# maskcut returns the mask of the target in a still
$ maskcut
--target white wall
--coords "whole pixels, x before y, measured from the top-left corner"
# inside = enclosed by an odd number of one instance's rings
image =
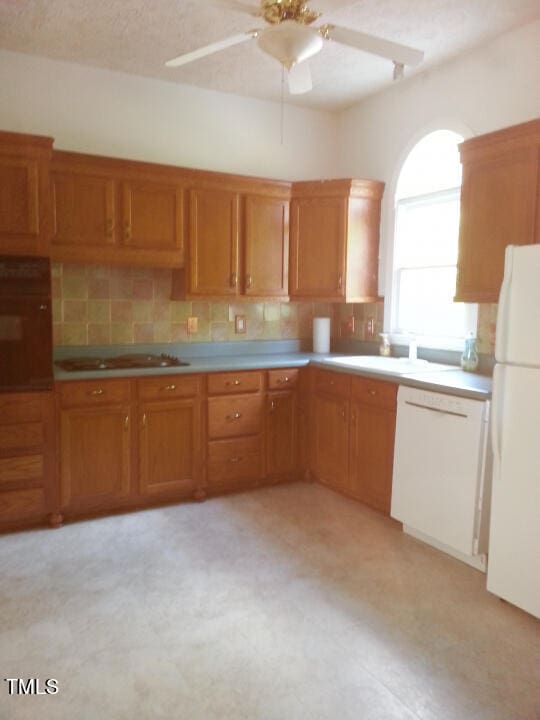
[[[53,136],[56,148],[228,172],[285,179],[314,179],[332,176],[337,165],[337,115],[289,106],[285,106],[283,146],[281,141],[279,104],[249,99],[181,85],[0,50],[0,129]]]
[[[391,259],[389,249],[393,239],[393,194],[401,165],[413,145],[429,131],[443,127],[460,132],[465,137],[482,134],[540,116],[540,20],[508,33],[462,57],[392,86],[389,90],[369,98],[341,114],[339,131],[341,153],[338,171],[339,175],[373,178],[385,181],[387,185],[384,199],[381,241],[380,290],[383,295]]]

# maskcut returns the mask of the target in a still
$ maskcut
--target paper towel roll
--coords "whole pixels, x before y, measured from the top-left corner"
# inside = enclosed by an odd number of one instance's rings
[[[326,317],[315,317],[313,320],[313,352],[322,354],[330,352],[330,318]]]

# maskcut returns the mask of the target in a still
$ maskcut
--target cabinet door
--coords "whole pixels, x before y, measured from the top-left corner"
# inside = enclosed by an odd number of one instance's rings
[[[40,160],[32,158],[3,155],[0,147],[0,251],[17,253],[21,255],[45,251],[45,243],[48,238],[43,237],[46,232],[43,203],[48,202],[43,194]]]
[[[246,295],[265,296],[286,296],[288,292],[288,255],[289,239],[288,235],[289,203],[284,199],[252,195],[245,198],[245,279],[244,286]]]
[[[61,499],[62,507],[76,510],[95,509],[104,509],[118,504],[121,499],[129,493],[131,468],[130,459],[131,446],[130,437],[130,406],[109,406],[105,407],[77,408],[61,411],[60,461],[61,467]]]
[[[123,201],[122,212],[123,218],[122,241],[124,245],[135,248],[150,250],[182,250],[184,245],[183,229],[184,225],[183,214],[183,189],[174,183],[169,184],[160,182],[139,180],[141,181],[123,181],[122,186],[122,197]]]
[[[389,515],[390,511],[395,424],[395,411],[364,404],[353,401],[351,408],[350,465],[350,492],[354,497],[373,508]]]
[[[201,434],[200,401],[194,397],[189,399],[142,403],[139,412],[140,489],[142,494],[153,495],[170,493],[179,494],[192,494],[200,480],[200,438]]]
[[[52,175],[53,193],[54,227],[53,244],[58,245],[85,246],[107,246],[116,244],[118,234],[115,197],[116,189],[116,182],[108,177],[79,172],[62,173],[57,172]]]
[[[199,189],[191,192],[190,201],[190,293],[196,295],[216,295],[235,296],[238,292],[239,205],[239,197],[237,193],[218,190]]]
[[[292,479],[297,471],[297,397],[295,392],[276,392],[268,394],[267,407],[267,441],[266,445],[267,457],[267,474],[270,478],[281,479]]]
[[[464,163],[461,199],[461,212],[456,300],[470,302],[497,302],[503,275],[505,247],[509,244],[530,244],[540,240],[535,235],[535,228],[538,196],[539,150],[537,146],[517,149],[492,159]]]
[[[349,401],[327,395],[319,394],[315,396],[314,409],[313,466],[316,478],[323,483],[339,490],[347,490],[348,482],[349,428]]]
[[[342,298],[345,294],[345,263],[347,220],[347,200],[342,198],[299,198],[291,200],[291,246],[289,279],[291,296],[310,297]]]

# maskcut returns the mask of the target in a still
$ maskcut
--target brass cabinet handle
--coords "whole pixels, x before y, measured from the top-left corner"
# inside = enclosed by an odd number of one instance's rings
[[[233,381],[232,382],[227,380],[225,384],[228,386],[232,384],[235,386],[239,386],[241,383],[242,382],[238,379],[236,379]]]
[[[142,420],[142,427],[144,428],[146,427],[147,419],[146,413],[143,413]]]
[[[339,274],[338,277],[338,288],[342,290],[343,280],[342,274]]]
[[[342,417],[345,421],[346,420],[347,412],[346,414],[346,410],[347,409],[343,408],[342,413]]]
[[[236,272],[232,272],[230,276],[230,283],[231,287],[235,288],[237,284],[237,274]]]
[[[288,376],[286,376],[282,378],[278,378],[277,383],[280,384],[284,384],[289,382],[290,380]]]
[[[251,274],[247,274],[246,277],[246,288],[249,289],[252,287],[252,276]]]
[[[375,396],[377,395],[377,391],[372,389],[368,390],[368,392],[371,396]]]
[[[242,457],[240,456],[236,456],[229,458],[228,462],[234,464],[238,463],[242,461]]]
[[[227,415],[226,418],[227,421],[234,421],[239,419],[242,417],[241,413],[237,412],[236,412],[232,415]]]
[[[115,223],[113,218],[109,218],[107,219],[106,228],[106,233],[108,237],[111,237],[113,234]]]
[[[172,391],[176,390],[176,386],[175,384],[171,384],[163,387],[162,390],[167,391]]]
[[[102,388],[100,388],[89,392],[88,394],[92,396],[100,396],[104,394],[104,392]]]
[[[274,412],[275,408],[275,404],[274,400],[271,400],[270,407],[270,411],[273,412]]]
[[[132,230],[130,222],[126,222],[125,224],[124,231],[124,236],[126,240],[130,240],[131,236]]]
[[[126,430],[127,431],[129,427],[129,415],[126,415],[124,421],[124,430]]]

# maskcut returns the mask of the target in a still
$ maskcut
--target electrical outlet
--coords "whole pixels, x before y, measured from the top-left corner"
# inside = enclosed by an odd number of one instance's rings
[[[198,330],[198,318],[196,317],[188,317],[187,322],[187,334],[190,335],[197,334]]]
[[[235,334],[241,334],[246,333],[246,315],[235,315]]]

